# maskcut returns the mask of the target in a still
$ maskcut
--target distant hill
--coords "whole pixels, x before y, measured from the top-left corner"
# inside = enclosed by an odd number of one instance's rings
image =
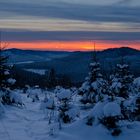
[[[24,69],[44,69],[49,70],[47,69],[53,68],[56,70],[57,74],[63,74],[67,75],[71,77],[72,81],[77,82],[83,81],[88,72],[88,67],[94,53],[95,52],[67,52],[47,51],[42,51],[26,50],[10,49],[5,51],[5,53],[9,53],[11,63],[15,63],[20,67]],[[115,64],[119,62],[123,56],[126,62],[130,64],[130,67],[136,76],[140,76],[140,51],[138,50],[126,47],[120,47],[122,48],[106,49],[108,50],[98,51],[96,53],[97,57],[101,64],[104,74],[107,74],[114,70]]]
[[[46,51],[30,50],[24,50],[18,49],[12,48],[14,49],[8,49],[4,51],[4,54],[9,56],[9,63],[27,63],[44,61],[49,61],[55,58],[60,58],[68,56],[69,52],[59,51]]]
[[[139,55],[140,53],[140,51],[138,50],[127,47],[122,47],[120,48],[115,48],[107,49],[101,52],[101,54],[108,55],[111,57],[123,56],[127,56],[130,55],[128,56],[135,55]]]

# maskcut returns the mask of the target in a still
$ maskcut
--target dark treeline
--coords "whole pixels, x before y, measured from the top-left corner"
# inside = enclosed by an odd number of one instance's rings
[[[37,85],[41,88],[48,88],[50,89],[56,87],[58,85],[65,87],[70,87],[75,85],[75,83],[72,83],[70,78],[66,75],[57,75],[54,69],[53,68],[49,70],[49,71],[44,74],[46,75],[41,75],[36,73],[27,71],[17,66],[13,66],[13,68],[11,70],[12,77],[16,80],[15,87],[15,88],[19,87],[17,88],[23,88],[27,85],[32,86],[30,87]]]

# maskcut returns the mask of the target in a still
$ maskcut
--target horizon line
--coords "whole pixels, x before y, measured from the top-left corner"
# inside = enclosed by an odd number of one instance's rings
[[[61,52],[93,52],[94,50],[94,48],[90,50],[63,50],[65,49],[61,50],[49,49],[43,49],[31,48],[27,49],[26,47],[26,49],[22,48],[18,48],[14,47],[16,48],[7,48],[4,50],[15,50],[13,49],[17,50],[30,51],[46,51]],[[95,49],[95,51],[103,51],[111,49],[118,49],[127,48],[135,50],[140,51],[140,49],[136,48],[138,49],[128,46],[121,46],[119,47],[111,47],[104,49]]]

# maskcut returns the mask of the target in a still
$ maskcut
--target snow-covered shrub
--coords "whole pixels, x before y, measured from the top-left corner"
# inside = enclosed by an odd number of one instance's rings
[[[21,94],[20,96],[20,91],[18,90],[14,90],[12,91],[11,91],[10,95],[10,99],[12,103],[18,105],[23,106],[24,105],[22,101]]]
[[[104,102],[100,102],[96,103],[96,104],[90,114],[88,115],[87,120],[87,125],[93,125],[94,123],[97,124],[101,123],[102,124],[109,130],[110,130],[112,135],[119,135],[121,132],[121,130],[118,123],[122,118],[121,109],[120,104],[119,104],[115,101],[106,101]]]
[[[7,74],[5,76],[8,78],[5,78],[3,83],[1,85],[0,90],[2,94],[1,95],[1,102],[4,104],[8,104],[9,105],[15,103],[11,100],[11,96],[13,91],[11,89],[13,84],[14,85],[16,81],[16,80],[12,78],[10,78],[10,74],[8,70],[7,70],[3,73]]]
[[[93,121],[95,123],[99,123],[99,121],[102,117],[103,119],[103,108],[105,104],[105,102],[98,102],[98,104],[97,102],[91,111],[87,118],[87,125],[93,125]]]
[[[111,130],[112,135],[119,135],[121,133],[121,129],[119,127],[118,123],[121,118],[122,118],[121,109],[120,105],[115,102],[110,102],[106,104],[103,109],[104,116],[101,120],[100,118],[100,121],[103,125],[107,127],[107,129]]]
[[[61,91],[57,93],[57,96],[60,101],[64,100],[65,101],[70,100],[72,95],[70,90],[68,89],[61,89]]]
[[[49,94],[45,94],[45,97],[41,104],[41,109],[43,109],[46,113],[45,114],[46,116],[44,117],[48,120],[48,124],[51,125],[56,122],[57,118],[58,118],[56,114],[57,110],[56,109],[56,105],[54,99],[55,101],[54,96],[52,96],[48,93]],[[50,128],[52,129],[54,128]],[[53,130],[49,130],[51,131]]]
[[[58,103],[59,101],[57,108],[58,106],[59,115],[59,119],[63,121],[65,123],[69,123],[74,120],[74,118],[77,116],[77,112],[74,108],[73,110],[73,105],[71,104],[72,96],[72,92],[68,89],[60,89],[62,90],[58,92],[57,95]]]
[[[139,77],[135,79],[133,83],[134,83],[135,86],[138,90],[140,93],[140,77]]]
[[[16,80],[12,78],[9,78],[7,81],[9,84],[14,85],[16,81]]]
[[[46,90],[47,91],[44,91],[45,96],[42,102],[41,103],[41,109],[47,109],[54,110],[56,105],[55,104],[54,94]]]
[[[54,92],[56,95],[57,97],[57,94],[61,92],[64,88],[60,86],[56,86],[56,89],[55,87]]]
[[[17,105],[23,106],[24,105],[21,98],[20,92],[17,90],[9,90],[11,89],[8,90],[4,92],[4,96],[2,96],[2,103],[4,104],[8,104],[9,105],[13,104],[19,106]]]
[[[71,87],[70,90],[71,91],[73,95],[77,95],[78,93],[78,89],[75,87]]]
[[[36,86],[32,88],[29,88],[27,91],[27,97],[30,97],[32,100],[32,102],[38,101],[39,100],[39,96],[38,95],[42,93],[41,89],[37,86]]]
[[[26,94],[28,90],[29,88],[30,90],[30,86],[29,85],[25,85],[25,87],[23,89],[23,93],[25,93]]]
[[[132,121],[136,120],[139,121],[140,121],[140,93],[136,94],[138,95],[132,96],[128,99],[124,101],[122,107],[123,105],[123,111],[124,109],[123,113],[125,114],[122,114],[126,117],[124,118]]]

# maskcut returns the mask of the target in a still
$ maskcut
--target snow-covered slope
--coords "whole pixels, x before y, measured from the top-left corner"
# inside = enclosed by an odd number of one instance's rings
[[[5,115],[2,116],[0,120],[0,140],[139,140],[140,136],[140,123],[136,122],[128,125],[127,128],[123,127],[124,131],[120,136],[116,137],[111,136],[107,129],[102,126],[103,125],[98,125],[90,126],[86,125],[84,120],[82,117],[77,121],[70,124],[63,125],[61,130],[54,131],[54,135],[50,135],[50,126],[46,118],[46,113],[45,111],[40,109],[40,107],[41,101],[34,102],[29,98],[27,98],[25,94],[22,94],[22,99],[25,103],[25,107],[21,108],[19,106],[19,108],[12,106],[5,106]],[[43,99],[43,95],[40,95],[40,98]]]

